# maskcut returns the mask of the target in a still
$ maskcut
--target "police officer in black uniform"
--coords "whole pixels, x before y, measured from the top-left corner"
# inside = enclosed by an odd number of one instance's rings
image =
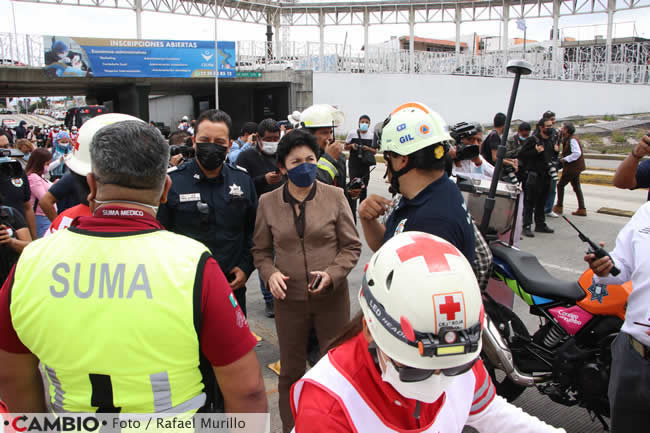
[[[192,140],[197,156],[180,166],[168,170],[173,183],[166,204],[161,205],[157,218],[168,230],[190,237],[203,243],[210,251],[219,264],[229,283],[242,310],[246,314],[245,284],[254,267],[251,251],[258,201],[253,181],[246,171],[225,163],[226,157],[231,146],[230,133],[232,122],[228,114],[220,110],[209,110],[202,113],[197,120]]]

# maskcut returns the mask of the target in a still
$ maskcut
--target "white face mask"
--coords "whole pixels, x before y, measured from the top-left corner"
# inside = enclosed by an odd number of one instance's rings
[[[378,349],[377,354],[384,359],[379,362],[382,372],[381,379],[388,383],[400,394],[406,398],[416,400],[425,403],[434,403],[450,385],[454,381],[455,377],[449,377],[442,374],[434,374],[430,377],[422,381],[416,382],[402,382],[397,371],[390,360]]]
[[[262,141],[262,150],[265,154],[272,155],[276,153],[278,145],[278,142],[272,142]]]

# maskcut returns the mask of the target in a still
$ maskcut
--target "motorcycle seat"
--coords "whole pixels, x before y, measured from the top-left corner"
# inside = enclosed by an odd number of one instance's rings
[[[540,263],[534,255],[500,243],[492,243],[490,247],[494,257],[499,259],[507,264],[523,289],[530,294],[554,300],[563,300],[576,301],[585,297],[585,293],[576,280],[574,282],[557,279],[550,274]]]

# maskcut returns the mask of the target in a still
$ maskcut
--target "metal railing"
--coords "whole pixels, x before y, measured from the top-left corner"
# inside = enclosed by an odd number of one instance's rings
[[[312,70],[316,72],[343,73],[446,74],[489,77],[508,77],[506,67],[508,60],[523,56],[521,51],[482,53],[478,55],[467,53],[414,51],[412,68],[409,50],[396,50],[380,47],[368,47],[367,51],[356,52],[340,44],[325,44],[321,47],[319,43],[295,41],[269,44],[263,41],[237,41],[236,62],[239,71],[298,70]],[[612,45],[610,63],[608,60],[606,45],[595,45],[558,48],[558,59],[553,59],[551,48],[539,46],[528,49],[524,57],[535,66],[529,78],[611,83],[650,84],[650,42],[631,42]],[[7,33],[0,33],[0,65],[6,67],[44,67],[44,36]]]
[[[9,33],[0,33],[0,65],[9,66],[44,66],[43,36],[38,35],[32,35]]]

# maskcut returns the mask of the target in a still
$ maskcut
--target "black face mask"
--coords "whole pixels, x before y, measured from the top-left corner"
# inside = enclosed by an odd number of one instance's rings
[[[391,174],[391,182],[389,192],[394,195],[394,194],[401,193],[400,188],[399,177],[400,177],[408,172],[412,169],[412,158],[409,158],[406,166],[399,170],[394,170],[392,166],[392,162],[390,160],[390,156],[385,155],[388,161],[386,175],[385,173],[384,178],[387,177],[388,172],[392,173]]]
[[[203,168],[209,171],[215,170],[222,165],[225,160],[228,150],[228,148],[214,143],[208,143],[196,142],[196,157]]]
[[[545,129],[545,133],[547,136],[551,136],[553,132],[553,128],[547,128]]]

